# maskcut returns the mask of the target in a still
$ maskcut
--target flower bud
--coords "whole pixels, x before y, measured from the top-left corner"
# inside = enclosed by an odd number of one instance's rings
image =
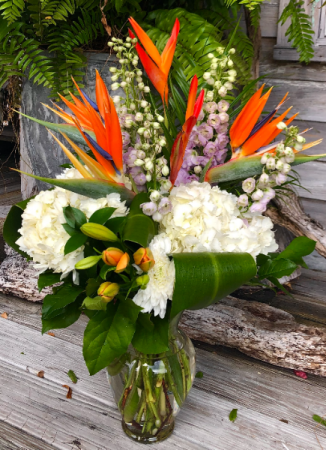
[[[139,112],[137,112],[135,116],[135,120],[138,121],[142,121],[143,119],[143,114]]]
[[[287,126],[284,122],[280,122],[276,125],[279,130],[283,130],[287,128]]]
[[[119,83],[113,83],[111,86],[111,90],[113,91],[118,89],[119,87]]]
[[[118,293],[120,288],[118,284],[107,281],[107,282],[102,283],[98,289],[97,294],[101,297],[104,302],[109,303]]]
[[[269,170],[275,170],[275,159],[273,158],[268,158],[267,162],[266,163],[266,168]]]
[[[282,160],[278,160],[275,167],[276,167],[276,169],[280,171],[281,170],[283,169],[284,164]]]
[[[284,174],[286,174],[291,171],[291,166],[289,164],[285,163],[283,167],[282,172]]]
[[[88,236],[94,239],[106,241],[118,241],[118,237],[113,232],[103,225],[95,223],[88,222],[88,223],[83,224],[80,229],[81,232],[87,236]]]
[[[142,271],[147,272],[153,267],[155,263],[152,252],[149,248],[140,248],[135,252],[133,256],[134,258],[135,264],[139,266]]]
[[[205,72],[203,75],[203,79],[205,80],[209,80],[207,79],[211,78],[211,73],[209,72]]]
[[[149,86],[145,86],[144,88],[144,92],[147,93],[151,92],[150,91],[150,87]]]
[[[280,173],[276,175],[275,181],[277,185],[281,185],[286,182],[287,178],[286,174]]]
[[[223,86],[218,90],[218,94],[222,97],[225,97],[227,94],[227,90],[225,86]]]
[[[248,204],[248,196],[245,194],[243,194],[239,196],[238,201],[238,205],[242,207],[246,207]]]
[[[163,191],[167,192],[171,189],[172,185],[171,181],[166,179],[161,181],[161,187]]]
[[[235,54],[236,51],[235,48],[231,48],[228,53],[231,54]]]
[[[200,166],[195,166],[194,169],[195,174],[200,174],[202,171],[202,167]]]
[[[146,157],[146,153],[142,150],[137,150],[137,153],[136,154],[138,159],[144,159]]]
[[[128,265],[130,261],[130,258],[128,254],[117,248],[109,247],[111,248],[106,249],[102,254],[102,258],[105,264],[111,266],[116,266],[116,271],[114,272],[119,273],[125,270]]]
[[[262,190],[261,189],[257,189],[252,195],[252,197],[251,195],[252,200],[256,201],[260,201],[263,198],[264,194]]]
[[[157,205],[153,202],[148,202],[140,205],[144,214],[148,216],[152,216],[157,210]]]
[[[244,180],[242,184],[242,188],[244,192],[249,193],[253,192],[255,188],[255,185],[256,183],[254,178],[249,178],[245,180]]]
[[[214,98],[214,92],[212,91],[207,91],[206,94],[206,98],[208,101],[212,101]]]
[[[299,135],[297,137],[297,141],[298,143],[302,143],[302,144],[306,142],[306,140],[303,136]]]
[[[148,275],[146,274],[145,274],[136,278],[136,282],[138,286],[140,286],[141,289],[145,289],[149,281],[150,280]]]
[[[149,161],[145,163],[145,166],[146,170],[151,171],[154,167],[154,165],[152,161]]]
[[[268,159],[268,158],[267,154],[264,154],[261,159],[261,164],[264,165],[265,165]]]
[[[163,176],[167,176],[169,173],[169,167],[166,165],[165,164],[162,168],[162,174]]]
[[[266,174],[264,173],[260,176],[259,181],[259,187],[264,187],[268,185],[269,181],[269,176]]]
[[[97,264],[100,259],[101,259],[101,255],[93,255],[95,256],[90,256],[83,259],[79,261],[75,264],[75,268],[79,270],[84,270],[92,267],[96,264]]]
[[[134,162],[134,165],[138,167],[142,166],[143,164],[144,166],[144,161],[140,159],[136,159]]]
[[[147,173],[146,176],[146,181],[149,182],[152,180],[152,177],[150,173]]]
[[[157,211],[157,212],[154,213],[152,217],[152,218],[155,222],[159,222],[161,221],[163,217],[162,214]]]
[[[150,199],[151,201],[156,202],[159,200],[160,200],[161,196],[160,192],[156,190],[153,190],[150,195]]]
[[[297,142],[294,144],[294,149],[298,151],[301,151],[303,147],[303,145],[301,143]]]

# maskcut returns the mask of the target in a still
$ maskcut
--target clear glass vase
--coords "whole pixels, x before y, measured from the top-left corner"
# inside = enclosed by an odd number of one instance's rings
[[[171,321],[169,329],[169,351],[159,354],[145,354],[137,352],[131,345],[128,351],[107,368],[109,383],[113,391],[115,399],[122,417],[122,427],[127,435],[138,442],[149,443],[159,442],[170,436],[174,427],[174,420],[191,389],[195,374],[195,349],[190,339],[177,327],[181,314]]]

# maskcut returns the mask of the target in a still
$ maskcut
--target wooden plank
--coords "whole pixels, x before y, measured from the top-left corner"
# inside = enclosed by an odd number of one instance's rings
[[[87,450],[138,448],[137,444],[133,443],[124,436],[120,428],[120,418],[107,387],[104,371],[93,377],[88,376],[80,351],[75,345],[47,336],[42,337],[35,331],[2,319],[1,323],[0,374],[0,419],[59,449],[73,449],[77,440],[81,448]],[[229,448],[261,450],[263,442],[264,449],[315,450],[317,443],[315,431],[321,444],[326,446],[326,430],[316,426],[311,417],[312,413],[323,415],[324,399],[319,395],[320,387],[297,378],[284,377],[282,373],[271,380],[274,373],[267,370],[263,373],[255,368],[242,364],[237,366],[226,358],[200,350],[196,353],[198,357],[198,369],[204,371],[204,378],[196,381],[187,401],[177,419],[175,432],[170,439],[160,444],[161,449],[197,449],[224,450]],[[73,387],[73,396],[71,400],[65,399],[65,389],[60,385],[66,382],[66,370],[73,367],[80,380]],[[228,421],[228,415],[232,408],[239,408],[238,418],[234,424]],[[35,373],[41,365],[46,374],[43,379],[38,378]],[[302,392],[305,404],[299,398],[298,391]],[[24,355],[19,354],[24,347]]]
[[[280,79],[289,79],[305,81],[315,81],[326,82],[326,65],[316,62],[312,62],[308,65],[304,65],[297,62],[287,61],[279,61],[275,60],[273,55],[274,47],[276,43],[276,38],[262,38],[260,58],[260,75],[266,75],[269,77]]]
[[[273,52],[274,58],[275,60],[298,61],[299,59],[299,54],[295,48],[283,46],[276,46],[274,49],[274,54]],[[326,62],[326,57],[325,46],[313,46],[314,55],[313,56],[311,60],[311,61],[320,62]]]
[[[0,421],[0,449],[3,450],[55,450],[55,448],[38,439],[36,439],[28,434],[14,427],[9,425],[2,421]]]
[[[326,84],[321,82],[304,81],[273,78],[268,77],[264,80],[267,86],[274,86],[273,92],[266,106],[266,110],[272,110],[273,106],[280,102],[286,92],[289,92],[289,96],[292,98],[293,112],[300,112],[299,120],[302,120],[320,122],[326,122],[326,111],[325,107],[326,89]]]
[[[296,167],[295,169],[298,173],[300,177],[300,182],[305,189],[301,188],[297,188],[295,189],[299,197],[302,197],[306,199],[326,200],[326,163],[322,161],[312,161],[307,164],[304,164]]]
[[[260,24],[262,37],[277,37],[277,26],[279,7],[279,0],[272,0],[270,1],[264,1],[261,6],[261,22]]]
[[[316,220],[326,229],[326,202],[324,201],[312,199],[300,198],[300,201],[306,213],[310,215],[310,217],[311,217]]]

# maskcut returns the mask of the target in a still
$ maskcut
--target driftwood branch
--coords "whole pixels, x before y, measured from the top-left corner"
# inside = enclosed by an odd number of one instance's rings
[[[180,326],[190,338],[214,345],[223,345],[237,349],[251,357],[279,366],[303,371],[322,376],[326,376],[326,329],[298,324],[292,315],[286,312],[258,302],[250,302],[231,297],[227,297],[218,304],[196,311],[184,311]]]
[[[311,218],[303,211],[298,198],[294,192],[284,196],[280,196],[273,201],[277,207],[271,206],[265,213],[274,223],[286,228],[296,236],[305,236],[316,241],[316,250],[321,256],[326,257],[326,231],[321,224],[320,224],[315,220]]]

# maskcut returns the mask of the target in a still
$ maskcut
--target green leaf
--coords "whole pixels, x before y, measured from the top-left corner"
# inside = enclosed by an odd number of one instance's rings
[[[133,420],[138,408],[139,398],[137,385],[138,384],[134,383],[130,392],[127,398],[123,411],[123,417],[125,422],[128,423],[132,421]]]
[[[304,236],[295,238],[281,253],[279,253],[276,259],[288,259],[294,262],[299,265],[304,265],[302,266],[307,267],[305,263],[301,257],[311,254],[314,250],[316,245],[316,242]]]
[[[81,226],[87,222],[87,219],[85,214],[80,210],[76,208],[69,206],[63,208],[63,213],[66,220],[66,221],[70,227],[80,229]]]
[[[70,237],[70,238],[66,243],[64,249],[64,255],[66,255],[76,250],[86,243],[88,236],[85,235],[81,233],[79,233]]]
[[[145,215],[140,207],[141,204],[149,201],[149,197],[147,193],[141,193],[136,195],[130,207],[130,212],[126,219],[125,225],[123,231],[123,240],[131,242],[138,244],[143,247],[147,247],[150,242],[156,234],[156,227],[154,222],[151,217]]]
[[[116,218],[109,219],[104,225],[116,234],[119,233],[121,236],[121,234],[123,230],[124,224],[126,220],[126,217],[114,217]]]
[[[259,278],[262,279],[271,277],[280,278],[291,275],[297,267],[297,264],[287,259],[278,258],[273,260],[268,260],[259,268],[258,273]]]
[[[38,289],[40,293],[44,287],[51,286],[55,284],[60,282],[61,274],[62,273],[54,273],[51,271],[47,271],[39,275],[38,282]]]
[[[61,310],[71,303],[73,303],[81,292],[83,292],[83,288],[78,287],[76,286],[64,285],[54,294],[48,294],[44,299],[42,309],[42,318],[46,319],[50,319],[60,314],[61,314]]]
[[[76,384],[78,380],[77,376],[76,375],[73,370],[69,370],[67,374],[73,383]]]
[[[90,216],[89,222],[96,223],[103,225],[105,224],[112,215],[116,209],[117,208],[108,207],[97,210],[91,217]]]
[[[94,295],[97,291],[100,285],[101,285],[101,281],[97,280],[93,278],[91,278],[87,280],[86,291],[86,295],[90,297]]]
[[[203,372],[202,371],[198,371],[195,376],[195,377],[200,379],[203,378]]]
[[[88,297],[86,297],[83,302],[82,307],[83,307],[90,310],[100,310],[105,311],[107,306],[107,303],[104,302],[100,296],[98,296],[94,298]]]
[[[246,253],[184,253],[172,255],[174,260],[176,273],[176,278],[172,303],[171,317],[175,317],[177,314],[186,309],[200,309],[218,301],[235,290],[256,275],[256,265],[255,261],[250,254]]]
[[[100,277],[104,280],[106,280],[107,273],[116,269],[116,267],[114,266],[103,265],[103,266],[100,271]]]
[[[136,305],[132,300],[128,299],[117,304],[109,303],[105,312],[100,311],[90,320],[85,330],[83,352],[85,361],[91,376],[110,364],[117,358],[126,352],[135,332],[137,318],[141,308]]]
[[[229,417],[229,419],[231,422],[235,422],[236,418],[237,420],[237,415],[238,409],[234,409],[230,412]]]
[[[132,342],[135,349],[144,354],[155,354],[162,353],[169,350],[168,341],[169,318],[168,315],[162,319],[156,316],[151,319],[149,314],[140,313],[137,320],[136,329]]]
[[[43,334],[50,330],[63,328],[67,328],[79,319],[81,312],[80,308],[82,299],[78,299],[76,301],[59,310],[58,311],[58,315],[54,316],[56,317],[46,319],[42,318],[42,332]]]
[[[312,417],[314,418],[312,419],[318,423],[323,424],[321,425],[326,426],[326,420],[318,415],[314,414]]]
[[[62,225],[66,232],[71,236],[78,234],[79,234],[79,231],[69,225],[67,224],[69,223],[63,223]]]
[[[21,171],[16,170],[19,172],[41,181],[48,183],[52,185],[60,187],[87,197],[94,198],[94,199],[103,198],[112,193],[117,193],[121,196],[121,201],[125,201],[128,206],[136,195],[133,192],[121,185],[107,181],[103,181],[90,179],[53,179],[49,178],[41,177]]]

